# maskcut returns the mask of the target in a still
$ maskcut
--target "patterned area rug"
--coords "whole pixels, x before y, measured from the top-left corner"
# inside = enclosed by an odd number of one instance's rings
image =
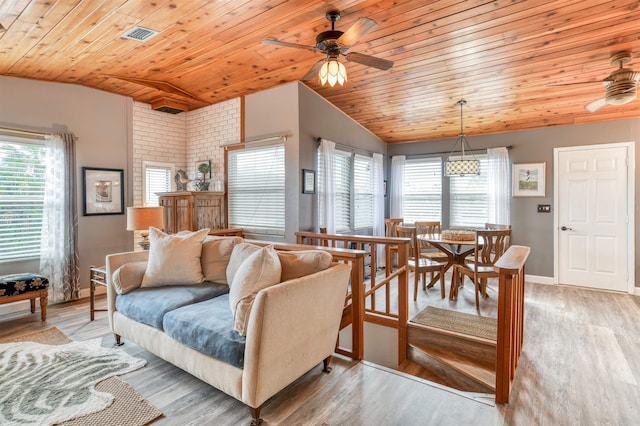
[[[497,322],[495,318],[484,317],[428,306],[414,317],[411,321],[418,324],[450,331],[482,338],[495,341],[497,338]]]
[[[68,426],[126,425],[135,426],[145,425],[163,414],[149,404],[127,384],[114,376],[138,369],[146,364],[145,360],[132,357],[121,350],[101,347],[100,339],[78,342],[72,341],[56,327],[4,341],[0,345],[0,425],[22,425],[29,424],[44,425],[61,424]]]

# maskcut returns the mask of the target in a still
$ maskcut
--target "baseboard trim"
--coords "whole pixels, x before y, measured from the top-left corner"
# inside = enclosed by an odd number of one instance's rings
[[[553,277],[549,277],[533,275],[526,274],[525,277],[525,281],[540,284],[544,284],[551,285],[555,284],[554,281]]]

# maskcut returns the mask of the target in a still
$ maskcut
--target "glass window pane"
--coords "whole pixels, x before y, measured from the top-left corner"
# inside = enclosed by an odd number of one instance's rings
[[[240,227],[246,229],[250,233],[256,233],[276,235],[284,235],[285,219],[285,166],[284,145],[271,146],[228,151],[228,193],[229,223],[230,227]]]
[[[42,144],[27,140],[21,142],[0,136],[0,260],[12,260],[39,256],[42,222],[45,182],[45,163],[46,147]]]

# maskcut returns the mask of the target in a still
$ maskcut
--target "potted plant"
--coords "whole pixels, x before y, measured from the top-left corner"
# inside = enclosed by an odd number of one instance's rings
[[[211,167],[209,162],[201,162],[197,167],[197,171],[202,174],[202,178],[195,181],[195,186],[196,190],[201,191],[208,191],[210,182],[206,180],[206,175],[211,171]]]

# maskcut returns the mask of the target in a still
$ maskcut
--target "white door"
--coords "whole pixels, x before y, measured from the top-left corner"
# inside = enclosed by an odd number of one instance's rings
[[[557,179],[557,204],[558,277],[559,283],[617,291],[629,291],[629,238],[634,239],[629,235],[628,146],[617,144],[608,147],[601,145],[596,148],[582,147],[574,149],[568,148],[556,151]]]

